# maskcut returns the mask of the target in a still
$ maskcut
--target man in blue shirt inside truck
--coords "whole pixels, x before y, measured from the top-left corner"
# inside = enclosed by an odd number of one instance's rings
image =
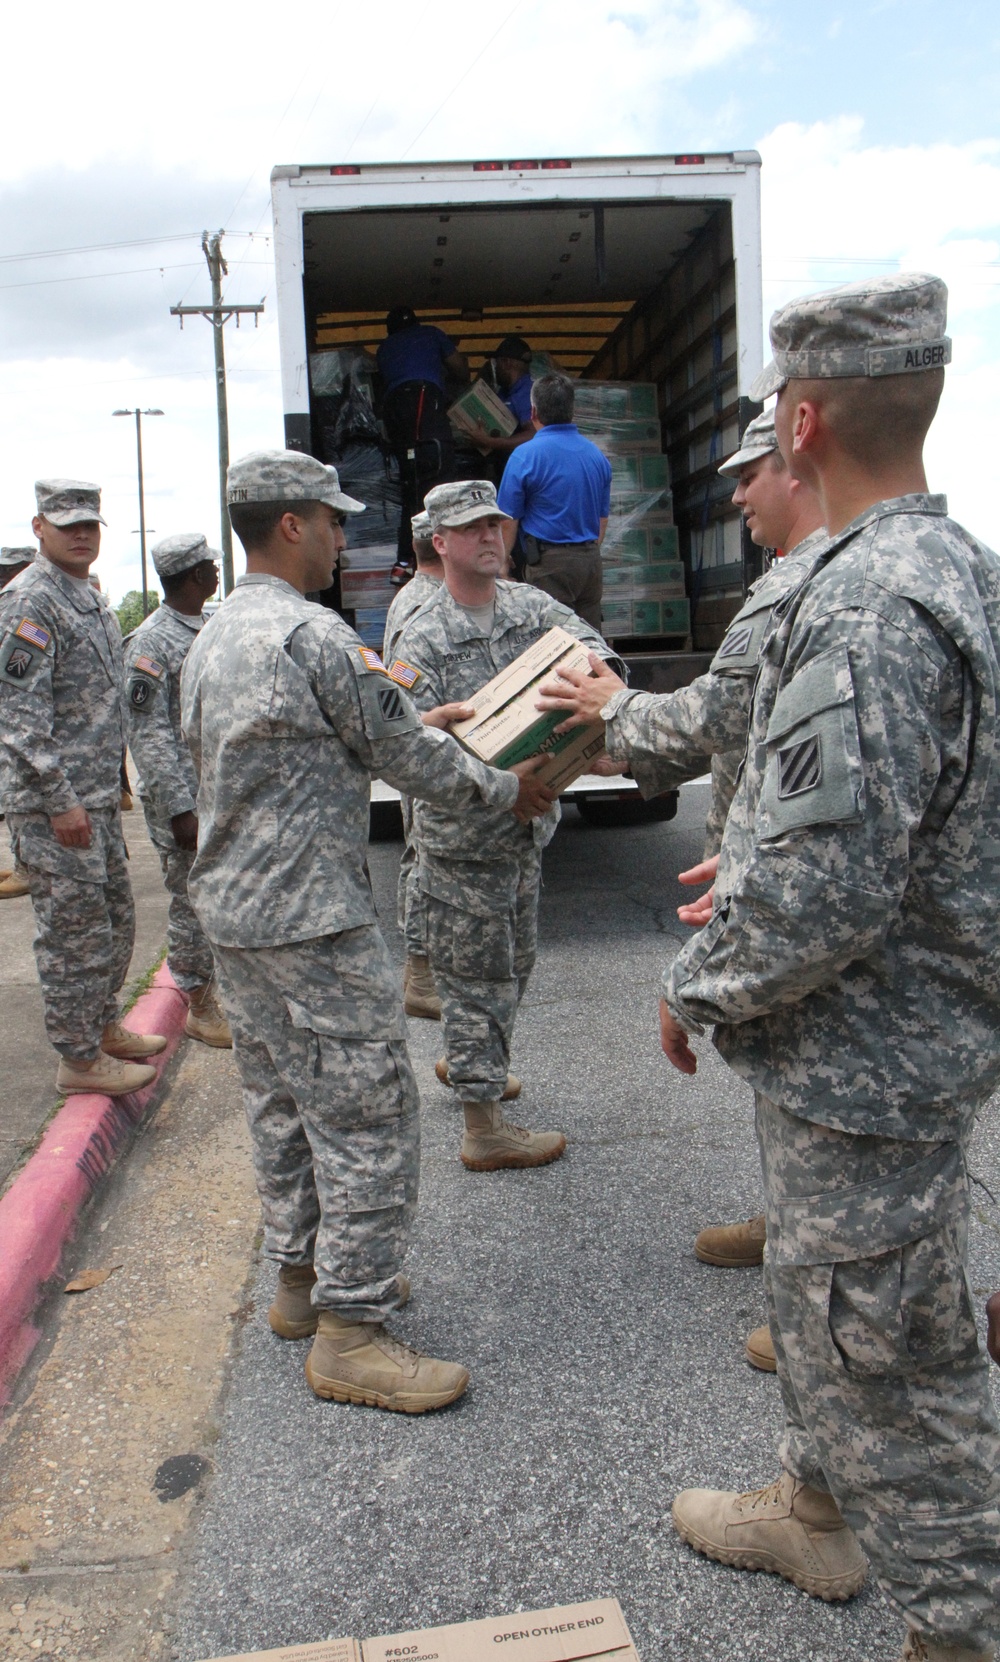
[[[382,413],[390,445],[399,463],[402,500],[402,508],[398,541],[398,563],[412,570],[411,518],[421,510],[427,490],[454,477],[455,463],[453,435],[447,414],[446,376],[463,383],[470,379],[467,360],[452,338],[433,325],[422,324],[410,306],[394,306],[386,315],[386,337],[376,351],[376,362],[382,382]]]
[[[582,436],[573,421],[574,391],[571,380],[554,372],[539,378],[532,387],[532,417],[539,428],[533,441],[514,450],[507,463],[498,494],[498,506],[511,520],[503,529],[509,553],[519,532],[526,563],[526,580],[575,611],[581,618],[599,628],[601,620],[602,572],[600,548],[610,511],[611,465],[598,447]]]

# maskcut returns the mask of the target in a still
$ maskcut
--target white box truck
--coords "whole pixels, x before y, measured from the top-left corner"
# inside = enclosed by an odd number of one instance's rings
[[[716,467],[737,445],[739,433],[756,408],[747,392],[763,361],[758,153],[754,152],[608,158],[529,158],[438,163],[282,165],[271,172],[285,439],[287,446],[323,455],[320,402],[313,387],[319,365],[335,349],[373,352],[385,335],[385,312],[403,302],[456,339],[475,375],[502,336],[515,332],[581,382],[651,384],[670,481],[677,556],[683,562],[689,612],[687,635],[633,637],[617,645],[629,662],[632,685],[669,692],[703,672],[760,564]],[[589,818],[606,817],[606,807],[629,792],[627,782],[586,779],[571,793]],[[663,801],[652,812],[669,818],[673,805]]]

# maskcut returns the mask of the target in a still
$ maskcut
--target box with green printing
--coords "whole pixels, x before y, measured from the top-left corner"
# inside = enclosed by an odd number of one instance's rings
[[[654,421],[658,418],[657,388],[655,383],[578,380],[575,384],[575,415],[585,419],[599,417],[616,420],[629,419]]]
[[[637,452],[655,454],[661,453],[661,433],[659,420],[634,419],[627,417],[618,419],[601,415],[589,417],[580,417],[577,422],[580,432],[611,458],[622,452]]]
[[[465,747],[488,764],[503,769],[542,754],[550,759],[539,771],[540,782],[560,791],[583,773],[604,749],[604,723],[588,724],[558,735],[553,731],[565,718],[564,712],[537,710],[538,685],[565,665],[590,674],[589,645],[557,626],[551,629],[467,701],[475,705],[475,715],[452,725],[451,730]]]
[[[633,630],[634,635],[685,635],[690,633],[690,603],[686,600],[673,599],[664,601],[645,599],[639,599],[632,602]]]
[[[664,454],[620,453],[610,457],[612,469],[612,491],[660,491],[670,488],[669,460]]]

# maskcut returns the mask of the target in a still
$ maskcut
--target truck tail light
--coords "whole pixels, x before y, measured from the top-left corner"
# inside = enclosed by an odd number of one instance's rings
[[[570,169],[573,163],[567,159],[561,159],[559,160],[543,160],[540,167],[544,170],[559,170]]]
[[[704,155],[690,154],[677,155],[673,158],[676,166],[704,165],[705,159]]]
[[[344,164],[341,165],[331,166],[329,170],[330,174],[334,176],[349,176],[360,175],[361,171],[360,166]]]
[[[491,172],[502,171],[504,166],[503,162],[499,161],[481,161],[473,164],[472,170],[476,172]]]
[[[540,166],[539,160],[515,160],[508,163],[509,167],[511,171],[537,170]]]

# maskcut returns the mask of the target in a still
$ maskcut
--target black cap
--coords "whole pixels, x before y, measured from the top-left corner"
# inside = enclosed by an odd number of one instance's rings
[[[400,305],[389,310],[385,319],[387,333],[391,335],[404,329],[417,325],[418,321],[415,313],[409,305]]]
[[[525,362],[530,365],[532,354],[531,348],[523,338],[515,335],[507,335],[499,344],[492,354],[493,358],[506,358]]]

